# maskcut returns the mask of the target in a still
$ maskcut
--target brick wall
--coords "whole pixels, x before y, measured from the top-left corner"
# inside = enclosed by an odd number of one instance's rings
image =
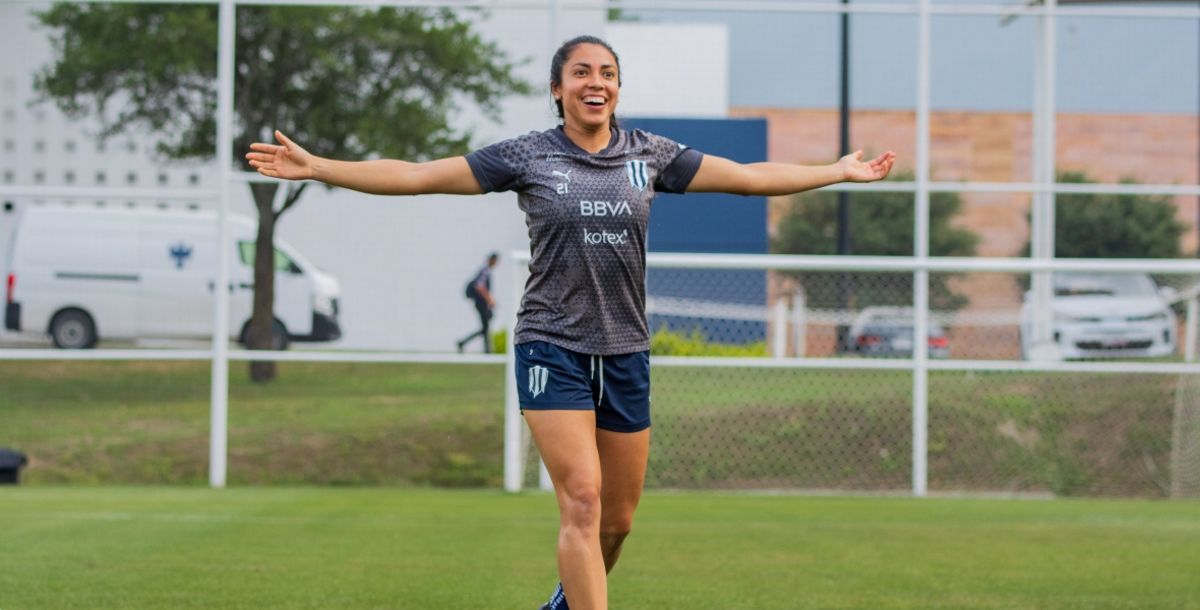
[[[1196,115],[1059,114],[1056,120],[1056,156],[1058,170],[1086,171],[1092,179],[1109,183],[1129,177],[1146,184],[1195,184],[1200,181],[1200,124]],[[931,177],[937,181],[1027,182],[1032,179],[1032,116],[1026,113],[996,112],[934,112],[931,117]],[[838,111],[735,107],[731,115],[768,118],[768,158],[773,161],[808,164],[830,163],[838,157]],[[1028,237],[1029,194],[990,193],[965,193],[963,211],[955,223],[976,232],[981,239],[977,252],[982,256],[1018,256]],[[890,111],[856,111],[851,117],[851,143],[874,155],[887,149],[897,151],[897,170],[915,170],[916,112]],[[1020,287],[1006,274],[968,274],[956,282],[956,289],[971,295],[970,311],[1017,310],[1021,301]],[[980,327],[952,329],[952,349],[957,357],[972,334],[1005,335],[1007,348],[992,347],[986,357],[1007,357],[1016,353],[1015,326],[984,330]],[[1198,204],[1196,197],[1175,197],[1179,220],[1188,227],[1181,244],[1185,252],[1196,253]],[[821,332],[809,333],[809,354],[818,355],[831,351],[832,341]],[[771,198],[768,221],[773,228],[786,209],[788,198]]]

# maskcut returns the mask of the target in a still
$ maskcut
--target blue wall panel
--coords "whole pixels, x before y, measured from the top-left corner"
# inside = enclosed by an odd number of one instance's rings
[[[650,252],[739,253],[765,253],[769,252],[766,198],[707,193],[686,195],[660,194],[654,202],[651,214],[648,244]],[[638,128],[668,137],[702,152],[746,163],[767,160],[766,119],[633,119],[621,119],[622,128]],[[765,308],[767,292],[765,271],[650,269],[647,280],[647,294],[650,299],[666,297],[717,304],[751,305]],[[648,315],[651,333],[663,327],[687,333],[698,329],[710,340],[725,343],[742,343],[766,340],[766,322],[727,320],[655,313]]]

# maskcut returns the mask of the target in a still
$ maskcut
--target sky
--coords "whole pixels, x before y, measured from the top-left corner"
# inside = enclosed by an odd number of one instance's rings
[[[1151,18],[1058,17],[1057,108],[1063,112],[1110,112],[1195,113],[1200,111],[1200,24],[1195,20]],[[838,105],[839,15],[790,13],[629,12],[641,20],[655,22],[722,22],[729,26],[731,51],[730,103],[735,106],[809,107],[826,108]],[[1033,102],[1035,27],[1033,18],[1019,18],[1003,25],[999,16],[934,15],[932,22],[931,102],[936,110],[1030,111]],[[915,108],[916,99],[917,18],[913,15],[852,15],[851,20],[851,104],[857,108],[888,109]],[[996,0],[956,0],[956,3],[996,4]],[[897,0],[872,0],[872,4],[901,3]]]

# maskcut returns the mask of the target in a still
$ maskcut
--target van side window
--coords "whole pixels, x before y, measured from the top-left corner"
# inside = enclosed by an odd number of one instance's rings
[[[274,250],[274,266],[277,271],[285,271],[289,273],[298,274],[302,273],[301,269],[287,255],[277,248]],[[240,261],[246,266],[253,267],[255,259],[255,243],[247,241],[238,241]]]

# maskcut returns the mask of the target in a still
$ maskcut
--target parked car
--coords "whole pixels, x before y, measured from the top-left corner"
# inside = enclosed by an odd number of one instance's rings
[[[1173,291],[1167,287],[1162,289],[1145,273],[1103,273],[1060,272],[1052,274],[1054,295],[1051,301],[1052,341],[1063,359],[1119,357],[1156,357],[1176,353],[1176,316],[1169,306]],[[1033,346],[1034,305],[1032,292],[1027,291],[1020,315],[1021,354],[1028,358]]]
[[[17,223],[6,276],[5,329],[36,337],[47,336],[57,348],[93,348],[99,338],[129,340],[144,338],[199,339],[211,337],[219,247],[231,254],[230,295],[231,338],[243,341],[251,312],[254,275],[253,265],[256,224],[248,218],[231,214],[229,240],[219,244],[214,212],[191,212],[38,206],[26,208]],[[341,336],[338,314],[339,282],[282,240],[276,240],[274,348],[285,349],[290,341],[333,341]]]
[[[885,306],[874,306],[864,308],[855,319],[849,330],[847,352],[870,356],[889,357],[911,357],[913,353],[914,311],[912,307]],[[931,320],[928,327],[928,353],[930,358],[947,358],[949,354],[949,342],[944,329],[938,324]]]

